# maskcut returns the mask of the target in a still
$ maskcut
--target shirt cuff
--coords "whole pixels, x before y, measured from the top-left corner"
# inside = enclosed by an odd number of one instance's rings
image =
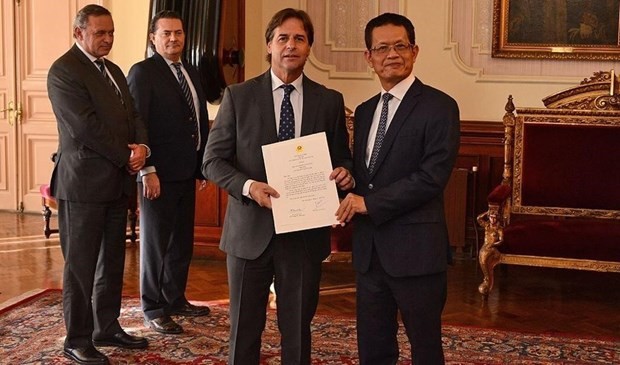
[[[149,158],[151,155],[151,149],[145,144],[140,144],[140,145],[145,147],[146,151],[146,158]]]
[[[253,199],[250,193],[250,185],[256,180],[248,179],[244,184],[242,190],[242,195],[251,199]]]
[[[156,170],[155,166],[144,166],[140,171],[140,177],[141,177],[148,174],[156,172]]]

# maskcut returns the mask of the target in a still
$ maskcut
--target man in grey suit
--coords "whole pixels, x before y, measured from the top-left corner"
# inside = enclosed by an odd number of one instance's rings
[[[230,292],[230,343],[229,365],[246,365],[259,364],[262,331],[265,325],[269,288],[275,275],[275,287],[277,294],[277,313],[282,345],[282,364],[310,364],[311,341],[310,324],[317,306],[322,261],[330,253],[330,227],[275,235],[271,203],[280,194],[267,184],[261,146],[282,140],[320,132],[326,133],[334,170],[330,176],[341,190],[351,189],[353,182],[349,171],[351,160],[347,145],[343,95],[311,81],[302,72],[314,39],[313,25],[305,12],[289,8],[279,11],[272,17],[265,34],[270,70],[254,79],[227,88],[210,134],[203,163],[203,171],[206,176],[228,192],[229,198],[220,246],[227,254],[228,277]]]
[[[164,10],[156,14],[150,22],[149,37],[154,55],[134,65],[129,71],[128,83],[138,109],[147,126],[152,155],[140,173],[139,191],[142,198],[140,206],[140,281],[141,301],[146,324],[155,331],[166,334],[177,334],[183,331],[182,327],[172,319],[169,315],[206,315],[210,311],[208,307],[190,304],[185,296],[188,274],[193,251],[196,179],[204,180],[200,168],[208,133],[208,116],[206,108],[206,98],[201,86],[198,72],[190,65],[181,61],[185,40],[182,18],[173,11]]]
[[[341,203],[336,216],[342,222],[350,222],[353,217],[353,261],[357,274],[357,324],[360,365],[392,365],[397,363],[399,354],[396,338],[398,327],[397,313],[401,315],[412,349],[414,364],[431,365],[444,363],[441,336],[441,314],[446,300],[447,284],[446,275],[449,245],[444,213],[443,191],[452,171],[459,145],[459,110],[456,102],[446,94],[423,83],[411,73],[419,51],[416,44],[413,24],[403,15],[385,13],[369,21],[365,29],[366,59],[381,80],[382,92],[358,106],[355,112],[354,147],[354,176],[357,186]]]
[[[143,348],[148,345],[145,338],[127,335],[119,324],[125,255],[125,244],[128,198],[135,188],[133,175],[141,169],[148,153],[146,129],[134,107],[125,78],[119,67],[104,58],[113,46],[114,26],[110,11],[98,5],[87,5],[77,13],[73,28],[76,44],[50,67],[48,78],[48,92],[58,124],[59,145],[51,181],[51,190],[58,203],[60,241],[65,262],[63,278],[63,309],[67,334],[64,343],[63,355],[80,364],[108,364],[108,358],[93,346],[113,346],[127,348]]]

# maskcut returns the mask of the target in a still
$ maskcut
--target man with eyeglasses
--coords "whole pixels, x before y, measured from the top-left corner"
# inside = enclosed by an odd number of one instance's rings
[[[385,13],[369,21],[365,30],[366,60],[379,77],[382,91],[358,106],[355,112],[353,175],[357,186],[342,202],[336,214],[341,223],[354,222],[353,245],[353,263],[356,270],[358,347],[361,365],[396,364],[399,358],[397,336],[399,311],[411,345],[413,364],[431,365],[444,363],[441,335],[441,317],[447,294],[446,273],[449,255],[449,245],[444,213],[443,191],[451,174],[459,146],[459,112],[457,103],[448,95],[421,82],[411,71],[419,53],[413,25],[406,17],[396,14]]]

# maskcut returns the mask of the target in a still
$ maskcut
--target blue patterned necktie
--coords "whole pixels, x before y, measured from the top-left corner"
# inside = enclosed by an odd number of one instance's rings
[[[372,173],[374,169],[379,153],[381,147],[385,136],[388,116],[388,104],[393,95],[386,93],[382,96],[383,100],[383,103],[380,116],[379,123],[374,144],[368,168],[370,173]]]
[[[181,69],[181,63],[172,63],[176,70],[178,78],[179,83],[183,93],[185,99],[190,109],[191,116],[190,120],[193,124],[194,131],[192,136],[194,141],[194,145],[197,146],[198,144],[198,135],[199,137],[198,124],[196,118],[196,112],[193,97],[187,81]]]
[[[109,76],[107,72],[105,67],[104,60],[100,58],[94,61],[97,65],[104,78],[108,84],[112,87],[115,93],[119,98],[122,104],[124,105],[124,101],[122,97],[122,95],[120,91]]]
[[[292,85],[288,84],[285,84],[280,87],[284,89],[284,97],[281,105],[279,129],[278,138],[281,141],[292,139],[295,137],[295,124],[294,113],[292,105],[290,99],[290,93],[296,88]]]

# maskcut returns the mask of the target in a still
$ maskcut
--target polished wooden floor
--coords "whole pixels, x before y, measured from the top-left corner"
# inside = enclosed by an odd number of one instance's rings
[[[496,286],[488,301],[483,301],[477,291],[477,287],[481,280],[481,274],[476,261],[464,255],[449,270],[449,287],[447,304],[443,315],[444,323],[538,333],[557,333],[591,337],[612,337],[620,340],[620,274],[510,266],[503,266],[496,269]],[[19,214],[11,212],[0,212],[0,303],[4,302],[38,288],[61,288],[63,262],[57,234],[46,240],[42,233],[42,216],[37,214]],[[225,300],[227,296],[225,262],[214,257],[212,247],[197,246],[191,268],[187,292],[189,300]],[[355,315],[354,273],[349,263],[324,263],[324,267],[319,312],[343,315]],[[134,245],[128,243],[124,292],[130,296],[137,296],[139,292],[139,249]]]

